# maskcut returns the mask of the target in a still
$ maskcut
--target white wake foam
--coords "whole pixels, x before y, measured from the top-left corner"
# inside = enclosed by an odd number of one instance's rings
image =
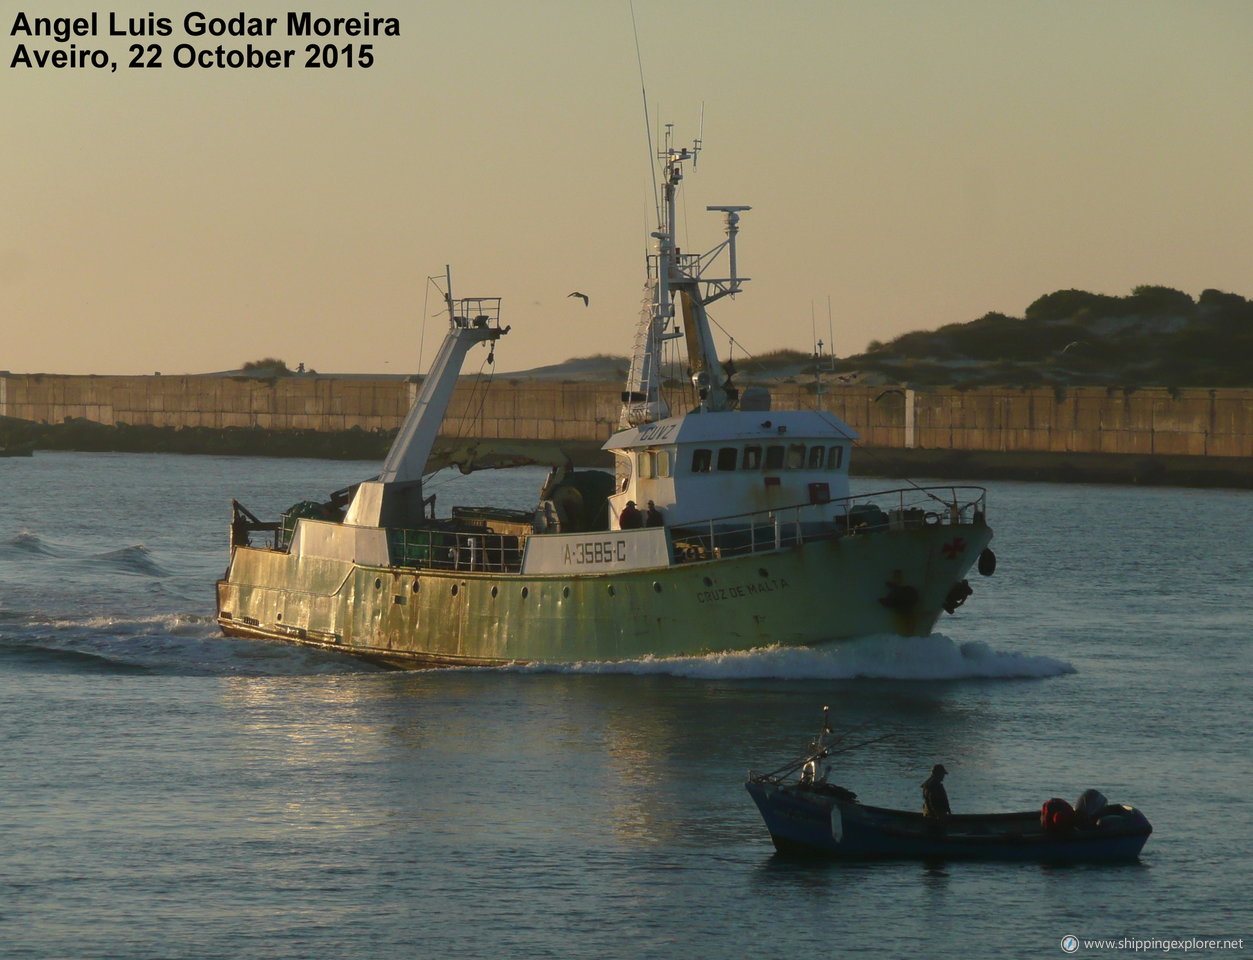
[[[517,671],[604,674],[668,675],[698,679],[739,679],[836,680],[862,678],[909,680],[942,680],[980,678],[1036,678],[1057,676],[1075,672],[1073,665],[1050,657],[993,650],[983,642],[958,643],[943,635],[936,634],[923,638],[907,638],[891,635],[877,636],[807,648],[773,646],[749,651],[712,654],[701,657],[653,658],[614,662],[588,662],[508,668]]]
[[[6,631],[0,634],[0,652],[18,650],[29,661],[33,651],[45,650],[52,668],[64,667],[67,655],[90,659],[100,664],[111,664],[124,672],[142,671],[178,675],[241,675],[256,676],[372,672],[380,669],[346,656],[272,642],[231,639],[223,636],[213,618],[188,614],[167,614],[136,618],[90,616],[77,618],[23,617],[19,622],[8,621]]]

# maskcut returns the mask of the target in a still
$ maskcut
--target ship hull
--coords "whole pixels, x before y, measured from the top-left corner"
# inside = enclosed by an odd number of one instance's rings
[[[274,640],[342,651],[383,665],[397,667],[466,666],[632,660],[647,657],[697,656],[778,645],[799,646],[879,634],[922,636],[931,632],[954,585],[961,582],[993,536],[984,523],[959,523],[815,540],[749,555],[593,574],[532,574],[429,569],[304,556],[277,550],[236,547],[226,577],[218,583],[218,622],[227,636]]]

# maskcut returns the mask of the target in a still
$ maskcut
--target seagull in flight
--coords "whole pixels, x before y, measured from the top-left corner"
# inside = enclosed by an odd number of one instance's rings
[[[568,294],[568,298],[578,297],[583,300],[585,307],[589,304],[590,300],[587,294],[576,291]]]

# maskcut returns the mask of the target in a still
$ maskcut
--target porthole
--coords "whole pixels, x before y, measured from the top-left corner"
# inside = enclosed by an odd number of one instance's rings
[[[713,586],[713,579],[707,576],[703,578],[704,586],[708,588]]]
[[[567,586],[563,588],[562,595],[563,599],[570,597],[570,588]]]
[[[529,595],[529,588],[523,587],[521,590],[521,598],[525,600]]]
[[[381,589],[382,585],[382,579],[377,577],[374,583],[375,589]]]
[[[616,592],[615,588],[611,583],[607,588],[607,592],[610,597],[615,596]]]
[[[654,581],[652,585],[655,592],[660,593],[662,592],[662,586],[660,582]]]
[[[493,585],[490,592],[492,598],[496,598],[498,595],[498,586]]]
[[[453,584],[450,591],[452,596],[458,595],[459,589],[459,585]]]
[[[419,579],[415,578],[411,586],[411,591],[414,593],[418,593],[421,588],[421,584]]]
[[[763,578],[768,578],[769,576],[768,570],[764,568],[759,568],[759,576]]]

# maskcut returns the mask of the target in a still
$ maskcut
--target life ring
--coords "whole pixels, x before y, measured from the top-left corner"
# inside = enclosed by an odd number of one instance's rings
[[[928,525],[937,525],[941,523],[941,516],[935,512],[927,512],[924,517],[924,522]]]

